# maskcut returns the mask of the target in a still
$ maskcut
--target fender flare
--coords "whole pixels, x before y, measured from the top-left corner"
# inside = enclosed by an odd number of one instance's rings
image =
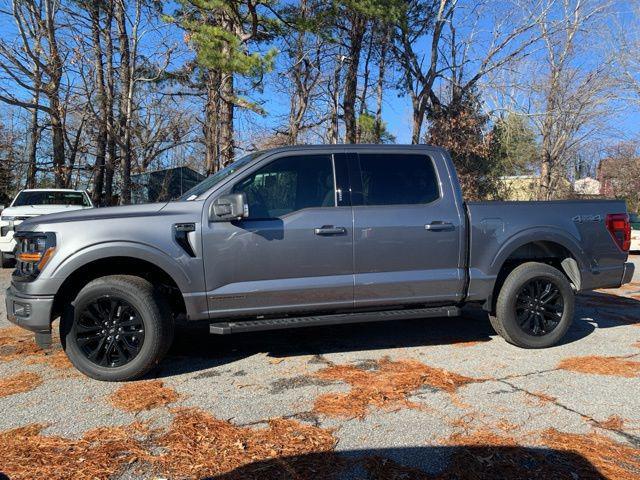
[[[504,264],[511,254],[524,245],[537,242],[548,242],[557,244],[563,247],[572,255],[573,259],[568,262],[563,262],[563,266],[567,274],[571,276],[574,282],[580,283],[580,271],[588,269],[590,264],[587,255],[582,248],[576,238],[564,231],[555,227],[544,226],[546,227],[532,227],[519,232],[514,235],[505,241],[496,254],[490,265],[490,274],[498,275]],[[579,278],[573,278],[575,274]]]
[[[177,261],[166,253],[152,246],[143,243],[128,241],[114,241],[112,242],[98,243],[82,248],[66,258],[51,272],[50,276],[60,279],[61,283],[67,280],[77,270],[95,261],[116,257],[130,257],[149,262],[162,270],[170,276],[183,294],[192,290],[192,281],[183,266]]]

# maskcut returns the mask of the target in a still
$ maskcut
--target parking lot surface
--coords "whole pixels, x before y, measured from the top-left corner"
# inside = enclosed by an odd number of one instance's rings
[[[48,354],[36,348],[29,334],[8,324],[4,309],[4,296],[0,293],[0,478],[21,479],[44,478],[135,478],[414,479],[495,478],[640,479],[640,282],[618,289],[580,295],[575,321],[562,345],[546,350],[525,350],[509,345],[492,331],[485,313],[471,308],[460,318],[431,319],[318,328],[228,336],[210,336],[198,330],[180,330],[170,354],[148,380],[123,384],[103,383],[88,379],[71,368],[58,343]],[[9,285],[10,271],[0,271],[0,292]]]

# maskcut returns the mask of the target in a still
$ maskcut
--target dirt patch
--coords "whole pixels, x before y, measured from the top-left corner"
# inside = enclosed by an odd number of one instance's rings
[[[110,401],[115,407],[128,412],[138,412],[164,406],[174,402],[178,399],[178,394],[172,389],[164,386],[163,382],[159,380],[133,382],[125,384],[110,396]]]
[[[581,357],[572,357],[564,359],[559,363],[557,368],[572,371],[583,373],[616,376],[632,378],[640,375],[640,362],[630,360],[618,357],[588,356]]]
[[[576,434],[561,432],[554,429],[547,429],[542,436],[542,444],[556,450],[573,452],[585,459],[596,468],[606,478],[621,480],[637,480],[640,476],[640,449],[616,442],[608,437],[597,433],[583,434]]]
[[[423,364],[413,360],[390,361],[389,359],[383,359],[378,362],[378,370],[365,370],[349,365],[337,365],[328,367],[319,371],[315,374],[319,379],[346,382],[352,387],[348,393],[333,393],[321,395],[316,401],[313,412],[333,417],[364,418],[370,406],[388,409],[418,406],[407,399],[409,395],[422,387],[430,387],[453,394],[458,387],[476,381],[474,379]]]
[[[306,375],[302,375],[290,378],[281,378],[271,383],[270,394],[280,394],[288,390],[310,386],[323,386],[332,385],[333,381]]]
[[[107,479],[119,472],[126,466],[141,458],[146,457],[147,453],[135,436],[145,432],[141,423],[123,427],[101,428],[89,431],[80,439],[74,440],[56,436],[41,436],[42,425],[34,424],[0,433],[0,457],[2,461],[2,472],[13,480],[30,480],[34,478],[46,478],[50,480],[60,480],[67,479],[71,476],[77,480]]]
[[[153,460],[161,473],[175,479],[190,478],[204,478],[224,475],[224,479],[241,478],[327,478],[336,468],[336,462],[327,462],[325,456],[311,455],[334,450],[336,440],[330,431],[302,424],[293,420],[278,419],[270,420],[267,428],[261,429],[234,426],[228,422],[216,419],[207,413],[196,409],[180,409],[175,412],[176,416],[168,432],[158,438],[156,444],[164,452]]]
[[[22,372],[0,380],[0,398],[33,390],[42,384],[42,379],[38,374],[31,372]]]

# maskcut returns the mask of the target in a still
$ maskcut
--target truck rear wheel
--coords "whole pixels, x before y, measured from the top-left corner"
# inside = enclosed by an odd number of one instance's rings
[[[565,334],[574,318],[575,296],[571,286],[565,275],[557,269],[546,264],[534,262],[528,262],[517,267],[508,275],[499,293],[496,305],[495,316],[490,315],[491,324],[497,333],[510,343],[523,348],[545,348],[557,344]]]
[[[139,277],[124,275],[113,275],[99,278],[90,282],[80,291],[75,299],[65,310],[60,323],[60,336],[64,350],[75,367],[88,376],[97,380],[110,381],[124,381],[140,378],[158,364],[170,347],[173,337],[173,324],[169,307],[150,282]]]

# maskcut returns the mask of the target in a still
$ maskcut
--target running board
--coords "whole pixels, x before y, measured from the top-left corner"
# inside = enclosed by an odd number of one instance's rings
[[[219,322],[210,324],[210,334],[229,334],[233,333],[317,326],[397,320],[436,317],[452,317],[460,315],[460,308],[452,306],[428,308],[393,310],[336,314],[300,317],[276,318],[227,322]]]

